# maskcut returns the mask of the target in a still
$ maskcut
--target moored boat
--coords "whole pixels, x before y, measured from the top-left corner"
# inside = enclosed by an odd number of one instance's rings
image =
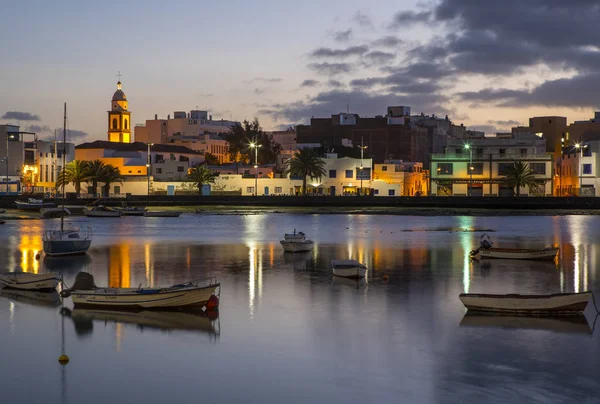
[[[119,211],[120,212],[122,216],[143,216],[146,210],[146,209],[142,207],[128,206],[124,206],[126,207],[117,208],[115,209]]]
[[[333,274],[336,276],[351,278],[364,278],[366,275],[367,267],[364,265],[354,260],[332,260],[331,263]]]
[[[9,272],[0,275],[0,284],[7,288],[25,290],[51,291],[55,289],[61,279],[54,274],[38,274],[26,272]]]
[[[280,242],[285,252],[305,252],[312,251],[314,244],[313,240],[306,239],[306,235],[302,232],[297,232],[295,228],[292,234],[288,233],[284,234],[284,238]]]
[[[49,256],[75,255],[86,253],[90,246],[92,241],[92,236],[91,229],[89,229],[84,233],[81,232],[79,228],[67,228],[61,227],[61,229],[45,231],[42,240],[44,253]]]
[[[121,217],[121,212],[104,206],[100,205],[95,207],[89,208],[84,210],[84,214],[88,217]]]
[[[481,238],[480,245],[477,249],[470,252],[470,256],[476,259],[485,258],[508,259],[535,260],[551,260],[555,258],[559,251],[559,247],[548,247],[540,249],[524,249],[502,248],[495,248],[489,237],[485,233]]]
[[[142,214],[146,217],[178,217],[180,216],[182,212],[176,211],[146,211]]]
[[[81,272],[77,275],[74,286],[62,292],[63,297],[71,297],[76,308],[89,307],[99,307],[125,309],[174,309],[197,308],[216,309],[218,305],[217,289],[220,291],[220,285],[215,278],[207,278],[163,288],[111,288],[97,287],[94,283],[92,274]]]
[[[17,209],[24,210],[38,210],[38,211],[42,208],[49,208],[56,207],[56,203],[45,202],[41,199],[29,198],[27,201],[15,201],[15,206],[16,204]]]
[[[563,293],[544,295],[531,295],[509,294],[504,295],[490,294],[460,294],[459,297],[464,306],[469,310],[484,312],[505,313],[524,315],[579,315],[585,310],[592,295],[591,291],[580,293]]]

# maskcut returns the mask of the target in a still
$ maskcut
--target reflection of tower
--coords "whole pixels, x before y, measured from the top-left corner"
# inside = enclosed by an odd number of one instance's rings
[[[131,143],[131,128],[130,113],[128,110],[128,102],[125,94],[121,89],[121,83],[120,80],[117,84],[117,90],[113,95],[111,102],[111,109],[108,113],[108,141],[112,142]]]
[[[109,287],[126,288],[130,287],[131,276],[130,259],[130,247],[126,244],[122,244],[122,245],[110,247],[109,252]]]

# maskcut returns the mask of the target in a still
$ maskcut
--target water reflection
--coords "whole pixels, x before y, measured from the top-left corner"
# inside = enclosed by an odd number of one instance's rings
[[[533,317],[515,316],[493,315],[467,312],[460,323],[460,327],[487,327],[509,329],[518,329],[541,330],[562,333],[571,333],[592,334],[592,329],[589,324],[587,319],[584,315],[561,317]]]
[[[60,297],[57,291],[49,292],[44,292],[21,290],[5,288],[0,290],[0,296],[7,298],[11,300],[28,304],[41,306],[54,307],[59,306],[61,302]]]
[[[81,271],[90,272],[92,267],[92,260],[91,256],[87,254],[71,256],[59,256],[53,257],[45,255],[43,259],[43,267],[48,271],[53,272],[68,273],[75,274]]]

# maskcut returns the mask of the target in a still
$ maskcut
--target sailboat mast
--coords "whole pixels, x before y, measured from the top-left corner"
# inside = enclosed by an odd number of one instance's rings
[[[67,110],[66,101],[64,104],[63,134],[63,147],[62,160],[63,158],[62,165],[62,174],[64,177],[66,162],[66,128]],[[61,224],[61,232],[64,231],[64,221],[65,199],[65,180],[63,177],[62,182],[62,201]]]

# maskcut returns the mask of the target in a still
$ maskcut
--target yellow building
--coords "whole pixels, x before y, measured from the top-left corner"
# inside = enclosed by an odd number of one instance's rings
[[[423,164],[420,162],[406,162],[400,161],[388,160],[381,164],[374,164],[373,181],[382,181],[389,184],[397,184],[401,185],[401,195],[404,196],[428,195],[427,171],[423,169]]]
[[[120,81],[117,84],[117,90],[113,95],[111,103],[111,109],[108,113],[108,141],[112,142],[129,143],[132,141],[131,134],[130,113],[128,110],[128,103],[125,93],[121,90],[122,85]]]

